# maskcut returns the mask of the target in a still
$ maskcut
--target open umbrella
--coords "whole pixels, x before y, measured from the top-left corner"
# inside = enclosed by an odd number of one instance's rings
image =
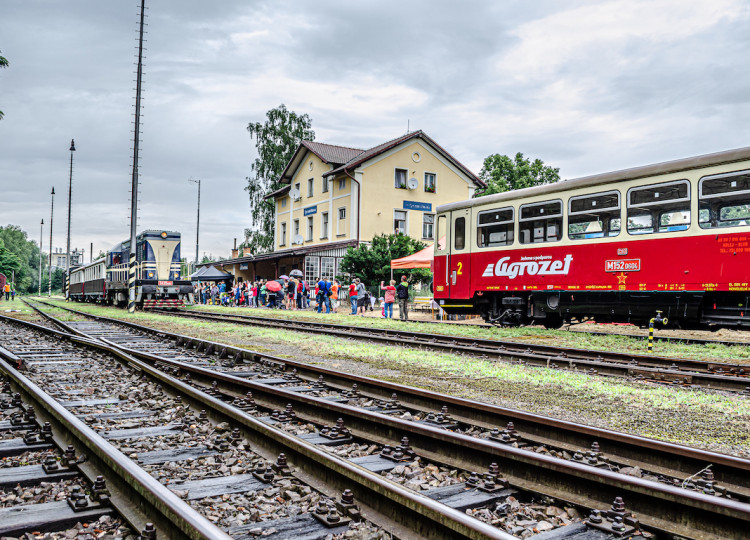
[[[289,278],[290,277],[286,275],[282,275],[278,277],[280,278],[278,279],[288,280]]]
[[[301,270],[297,269],[293,269],[290,273],[290,276],[303,277],[303,273]]]
[[[266,289],[269,291],[273,292],[277,292],[281,290],[282,286],[278,281],[268,281],[266,284]]]

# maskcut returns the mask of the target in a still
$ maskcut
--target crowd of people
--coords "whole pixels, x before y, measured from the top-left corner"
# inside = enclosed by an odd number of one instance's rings
[[[382,305],[381,315],[385,318],[393,318],[393,305],[398,299],[400,319],[408,321],[408,308],[409,286],[407,276],[402,276],[401,281],[397,286],[395,280],[390,280],[389,284],[380,283],[380,291],[384,293],[380,298],[370,293],[359,278],[355,278],[347,285],[342,285],[338,279],[319,278],[316,282],[310,283],[299,276],[282,276],[275,280],[246,281],[241,279],[231,284],[225,281],[213,282],[198,282],[194,284],[194,303],[229,306],[295,310],[313,309],[320,313],[338,313],[348,298],[351,315],[363,316],[367,310],[373,311],[379,298]]]

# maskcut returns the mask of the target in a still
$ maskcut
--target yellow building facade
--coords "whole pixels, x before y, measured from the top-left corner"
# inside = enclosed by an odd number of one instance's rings
[[[320,275],[331,277],[338,274],[338,266],[348,246],[370,241],[377,234],[402,233],[429,244],[435,240],[435,210],[438,205],[470,198],[476,189],[484,185],[478,178],[422,131],[416,131],[366,150],[305,141],[300,144],[280,180],[287,185],[269,195],[275,205],[275,256],[305,250],[304,267],[300,267],[308,279],[315,279]]]
[[[403,233],[428,244],[435,241],[435,209],[439,205],[471,198],[475,190],[484,186],[481,180],[422,131],[415,131],[368,149],[360,149],[307,141],[301,142],[281,177],[282,188],[265,196],[274,202],[275,214],[274,253],[222,261],[224,269],[247,279],[259,277],[271,279],[295,269],[301,270],[308,281],[316,280],[321,276],[332,278],[339,274],[339,264],[347,249],[369,241],[377,234]]]

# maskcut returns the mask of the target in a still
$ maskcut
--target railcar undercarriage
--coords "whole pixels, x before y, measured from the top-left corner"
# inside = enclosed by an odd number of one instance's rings
[[[744,292],[639,291],[515,291],[506,293],[486,292],[473,298],[475,307],[487,323],[502,326],[520,326],[539,323],[547,328],[560,328],[565,322],[589,320],[600,322],[625,322],[644,325],[659,311],[668,319],[671,326],[689,327],[714,325],[724,327],[750,328],[750,294]]]

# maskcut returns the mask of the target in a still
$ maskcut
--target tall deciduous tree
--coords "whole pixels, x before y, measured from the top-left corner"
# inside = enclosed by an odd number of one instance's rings
[[[250,123],[247,128],[251,136],[255,138],[258,155],[251,167],[251,176],[246,179],[248,183],[246,189],[249,195],[252,226],[245,231],[246,240],[241,247],[249,247],[254,254],[272,251],[274,243],[274,201],[264,201],[264,196],[282,186],[280,179],[285,167],[293,155],[301,140],[313,141],[316,133],[311,129],[312,119],[306,114],[300,115],[287,109],[285,105],[267,111],[265,122]]]
[[[340,263],[340,272],[347,273],[359,278],[368,286],[379,285],[381,281],[389,282],[391,273],[390,262],[394,259],[410,255],[424,248],[425,244],[403,234],[392,234],[390,235],[375,235],[370,245],[362,244],[356,248],[349,248]],[[431,274],[429,270],[421,269],[414,269],[407,272],[411,282],[429,282]],[[403,269],[399,271],[400,275],[404,273]]]
[[[43,264],[39,248],[36,242],[28,240],[26,233],[17,226],[9,225],[0,229],[0,273],[5,274],[8,279],[15,273],[15,282],[16,290],[20,292],[37,290],[39,264]]]
[[[9,64],[8,60],[0,54],[0,68],[6,68]],[[2,111],[0,111],[0,119],[2,119],[4,115]]]
[[[540,159],[536,159],[532,162],[520,152],[512,159],[506,155],[494,154],[485,158],[479,177],[487,184],[487,189],[476,193],[475,197],[540,185],[553,183],[559,181],[559,168],[555,168],[545,165]]]

